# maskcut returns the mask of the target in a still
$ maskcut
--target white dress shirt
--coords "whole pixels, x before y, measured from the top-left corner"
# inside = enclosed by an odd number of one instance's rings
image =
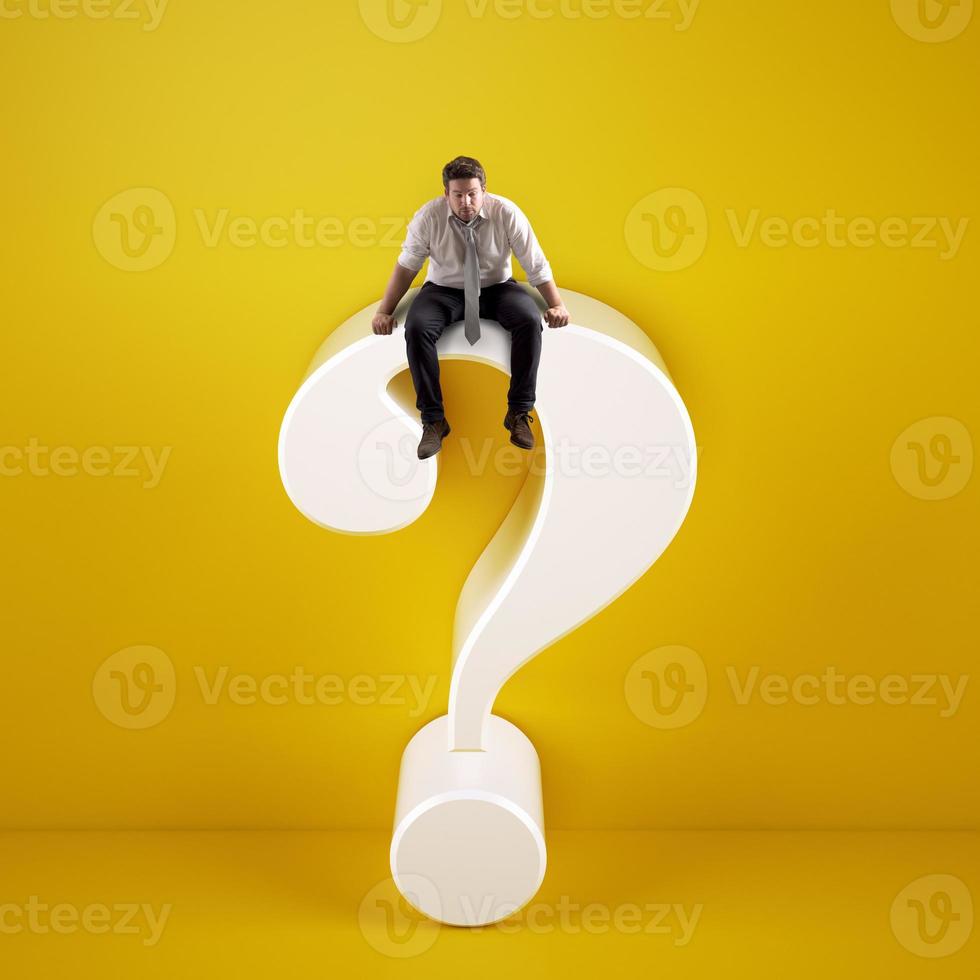
[[[518,206],[508,199],[498,195],[485,193],[482,209],[469,223],[474,227],[479,263],[481,288],[505,281],[511,277],[511,250],[515,254],[531,286],[537,286],[553,279],[549,263],[541,249],[527,218]],[[429,261],[425,282],[462,289],[465,254],[464,235],[446,197],[441,196],[426,203],[416,211],[409,223],[398,261],[405,268],[418,273],[427,257]]]

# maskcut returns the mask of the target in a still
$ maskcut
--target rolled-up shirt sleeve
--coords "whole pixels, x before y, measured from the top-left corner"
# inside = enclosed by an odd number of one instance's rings
[[[430,253],[430,239],[427,216],[424,207],[416,211],[408,223],[405,240],[398,258],[398,263],[410,271],[417,272],[421,269]]]
[[[539,244],[528,220],[520,208],[515,205],[508,210],[509,218],[507,224],[510,246],[526,275],[530,285],[537,287],[553,278],[551,267]]]

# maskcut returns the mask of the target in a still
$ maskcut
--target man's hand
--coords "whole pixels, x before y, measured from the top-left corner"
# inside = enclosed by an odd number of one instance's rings
[[[569,313],[563,304],[547,309],[543,314],[546,322],[550,328],[554,328],[563,327],[569,323]]]
[[[398,323],[393,316],[379,312],[374,315],[372,322],[372,329],[374,334],[391,334]]]

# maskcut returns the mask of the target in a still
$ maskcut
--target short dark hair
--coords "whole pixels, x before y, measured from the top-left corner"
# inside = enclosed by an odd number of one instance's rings
[[[484,169],[477,159],[465,156],[458,156],[444,166],[442,174],[444,189],[448,190],[450,180],[456,179],[479,178],[482,189],[486,188],[486,177]]]

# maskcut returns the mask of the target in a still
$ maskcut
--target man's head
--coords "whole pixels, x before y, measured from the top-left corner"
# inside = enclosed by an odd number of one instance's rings
[[[446,197],[453,214],[462,221],[468,222],[474,218],[482,208],[486,185],[485,171],[479,161],[471,157],[459,156],[446,164],[442,174]]]

